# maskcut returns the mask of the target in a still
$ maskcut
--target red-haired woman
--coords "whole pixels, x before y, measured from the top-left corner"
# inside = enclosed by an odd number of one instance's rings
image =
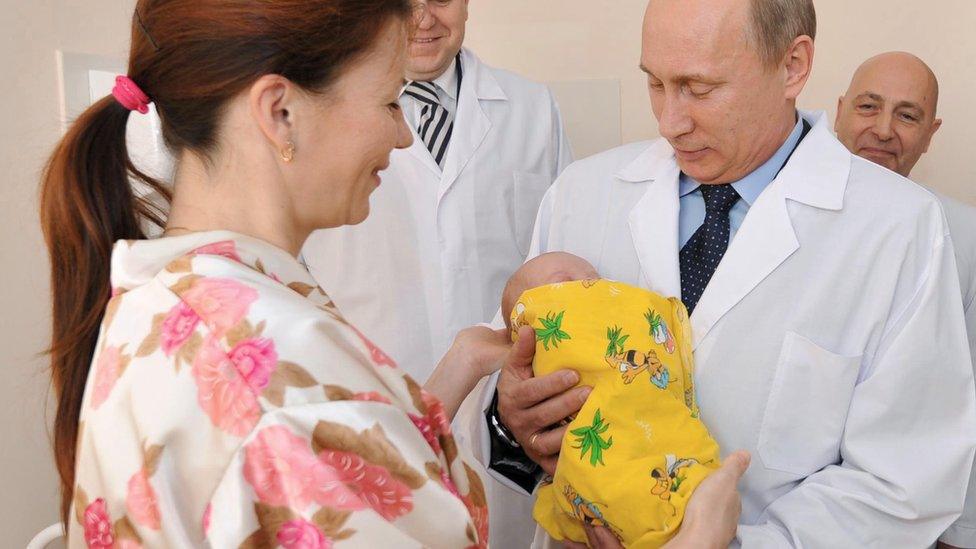
[[[450,417],[472,385],[505,355],[504,337],[486,329],[463,332],[425,390],[397,370],[393,361],[348,323],[295,257],[312,230],[362,222],[391,150],[412,143],[397,102],[403,79],[403,54],[413,6],[405,0],[139,0],[135,11],[128,76],[119,77],[115,91],[81,116],[57,148],[45,173],[42,191],[42,222],[52,262],[53,319],[52,374],[58,397],[54,449],[62,480],[63,514],[72,547],[192,546],[318,548],[332,545],[378,547],[484,547],[487,543],[487,512],[482,484],[474,465],[461,457],[450,431]],[[177,154],[178,168],[172,189],[140,173],[127,156],[124,130],[131,112],[145,113],[152,102],[162,119],[165,140]],[[140,179],[170,201],[169,214],[133,194],[129,178]],[[165,228],[161,238],[146,239],[148,222]]]

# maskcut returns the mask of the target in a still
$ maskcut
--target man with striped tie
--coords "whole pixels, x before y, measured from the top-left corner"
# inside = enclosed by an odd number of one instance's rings
[[[393,152],[379,188],[371,195],[371,215],[360,226],[318,231],[308,241],[302,254],[311,271],[350,321],[359,327],[419,382],[425,381],[460,330],[493,319],[506,279],[521,265],[529,248],[533,225],[542,197],[560,172],[572,160],[560,113],[549,89],[509,72],[488,66],[463,46],[469,0],[427,0],[419,2],[415,29],[407,48],[407,79],[398,104],[414,134],[413,147]],[[525,547],[532,539],[531,499],[496,483],[488,484],[493,547]]]

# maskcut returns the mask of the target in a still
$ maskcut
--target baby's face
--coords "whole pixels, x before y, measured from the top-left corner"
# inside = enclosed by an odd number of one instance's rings
[[[512,275],[504,291],[502,303],[502,311],[507,323],[510,317],[512,309],[522,293],[530,289],[556,283],[600,278],[598,272],[589,262],[577,256],[562,252],[553,252],[541,255],[527,262]]]

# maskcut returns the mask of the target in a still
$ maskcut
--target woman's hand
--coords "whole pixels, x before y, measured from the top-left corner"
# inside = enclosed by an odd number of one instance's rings
[[[688,504],[679,533],[664,547],[670,549],[724,548],[734,539],[741,510],[741,500],[737,488],[738,481],[750,465],[751,457],[748,452],[740,450],[726,457],[720,469],[712,473],[697,487]]]
[[[697,487],[688,504],[681,527],[677,535],[665,545],[663,549],[702,549],[727,547],[735,535],[741,508],[740,496],[737,490],[737,483],[748,467],[751,459],[748,452],[738,451],[728,456],[723,463],[722,467],[710,475]],[[605,549],[615,549],[622,548],[621,544],[606,528],[595,528],[588,525],[585,528],[590,548]],[[570,542],[563,542],[568,549],[586,549],[586,545]]]
[[[448,417],[452,419],[463,401],[482,378],[493,373],[499,369],[511,346],[507,330],[494,330],[479,325],[459,331],[451,347],[441,360],[425,385],[425,389],[439,398],[443,403]]]
[[[623,549],[621,542],[607,529],[603,527],[594,527],[587,524],[583,526],[588,540],[588,545],[586,545],[570,541],[565,541],[563,546],[569,549]]]

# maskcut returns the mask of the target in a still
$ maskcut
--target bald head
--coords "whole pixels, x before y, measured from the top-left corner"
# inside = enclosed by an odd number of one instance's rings
[[[873,57],[864,62],[855,72],[848,92],[869,86],[882,86],[904,96],[912,95],[926,111],[934,117],[936,115],[939,91],[938,81],[935,74],[927,64],[915,55],[905,52],[888,52]],[[908,90],[916,90],[911,95]]]
[[[887,52],[865,61],[856,71],[845,95],[840,98],[835,126],[839,139],[854,153],[908,177],[923,153],[927,152],[932,137],[941,125],[937,115],[939,88],[935,73],[919,57],[903,52]]]

